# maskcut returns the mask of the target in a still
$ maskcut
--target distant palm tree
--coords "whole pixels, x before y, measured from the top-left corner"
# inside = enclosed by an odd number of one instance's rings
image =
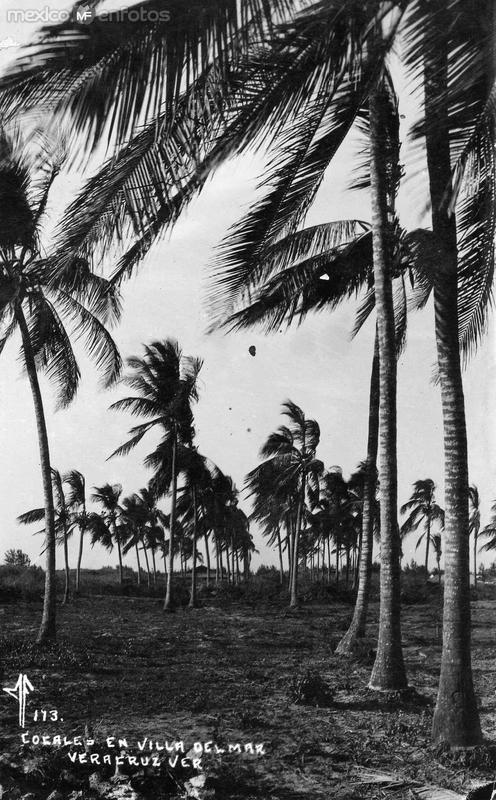
[[[191,443],[193,435],[193,416],[191,406],[198,398],[198,377],[202,364],[201,360],[183,355],[178,343],[172,339],[156,341],[146,346],[143,358],[133,357],[128,359],[129,374],[124,377],[123,382],[136,391],[138,395],[121,399],[112,405],[111,409],[129,411],[135,416],[144,417],[146,421],[130,429],[131,439],[115,450],[110,457],[128,454],[150,429],[158,427],[162,432],[162,440],[156,449],[144,462],[156,469],[152,487],[156,494],[164,494],[171,488],[170,541],[168,557],[168,576],[164,610],[169,611],[172,607],[172,586],[178,474],[180,465],[180,447]]]
[[[109,542],[109,530],[101,516],[94,512],[87,512],[86,482],[84,475],[77,470],[71,470],[63,475],[62,482],[68,486],[66,497],[66,505],[69,512],[68,519],[68,530],[70,534],[76,529],[80,530],[79,545],[76,572],[75,591],[80,592],[81,567],[85,533],[92,533],[93,543],[101,539],[107,546]]]
[[[496,549],[496,502],[493,502],[491,509],[491,518],[488,524],[486,524],[478,536],[490,539],[480,549],[484,551],[491,551]]]
[[[62,604],[66,604],[69,598],[70,582],[70,573],[68,555],[69,521],[69,514],[63,488],[63,481],[60,474],[57,470],[52,468],[51,470],[54,499],[55,526],[57,539],[62,541],[64,550],[65,584]],[[29,524],[43,520],[45,517],[45,508],[37,508],[18,516],[17,521],[22,524]],[[38,532],[46,534],[45,528]]]
[[[260,450],[260,456],[266,460],[247,475],[247,486],[253,488],[259,483],[261,474],[268,469],[275,472],[274,492],[296,491],[294,496],[296,515],[294,525],[294,535],[292,545],[292,571],[290,585],[290,607],[295,608],[298,603],[298,565],[300,553],[299,541],[302,529],[306,497],[308,489],[316,491],[318,487],[318,480],[324,469],[322,462],[316,459],[316,451],[320,438],[320,431],[317,421],[306,418],[301,408],[288,399],[282,406],[282,412],[288,421],[288,425],[283,425],[270,435]]]
[[[121,586],[123,583],[123,574],[122,551],[120,537],[120,533],[117,527],[117,522],[119,514],[119,499],[122,493],[122,486],[119,484],[112,485],[107,483],[100,487],[95,487],[92,496],[92,501],[102,506],[104,517],[108,525],[111,532],[113,541],[117,546],[119,566],[119,580]]]
[[[469,485],[469,536],[473,534],[473,558],[474,580],[474,586],[476,589],[477,583],[477,546],[481,523],[480,510],[480,498],[478,488],[474,485]]]
[[[423,524],[424,531],[418,539],[416,547],[418,548],[422,541],[425,541],[425,563],[426,581],[428,576],[429,547],[433,540],[433,526],[436,522],[440,528],[444,528],[444,511],[435,501],[435,494],[436,486],[431,479],[417,480],[413,485],[414,489],[410,498],[400,509],[402,515],[411,512],[399,531],[403,537],[415,531]]]

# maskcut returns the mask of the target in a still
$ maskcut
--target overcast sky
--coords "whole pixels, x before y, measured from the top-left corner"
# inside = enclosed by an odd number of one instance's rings
[[[205,276],[215,246],[255,196],[257,177],[263,169],[262,156],[240,158],[224,166],[177,224],[172,236],[156,245],[142,265],[138,275],[124,286],[124,311],[121,324],[113,333],[124,357],[141,353],[144,342],[167,337],[177,338],[185,353],[203,357],[201,397],[195,411],[199,449],[230,474],[241,489],[245,474],[256,465],[259,449],[268,433],[281,423],[280,404],[289,397],[321,424],[321,443],[318,454],[328,467],[339,464],[347,476],[365,456],[369,383],[373,341],[372,321],[353,342],[349,336],[353,323],[354,306],[308,318],[301,328],[265,337],[260,332],[204,335],[208,320],[204,310]],[[150,474],[142,466],[143,457],[154,447],[151,437],[126,458],[105,460],[124,439],[132,421],[127,415],[106,410],[125,390],[99,391],[97,375],[83,358],[84,374],[79,396],[69,409],[54,414],[51,389],[45,390],[52,463],[62,472],[75,467],[86,475],[88,488],[106,482],[122,482],[126,494],[145,486]],[[435,353],[432,306],[410,317],[407,349],[400,359],[398,377],[399,503],[408,499],[413,481],[431,476],[439,487],[438,501],[442,504],[443,474],[442,429],[439,391],[431,382]],[[41,537],[33,538],[31,528],[16,526],[16,515],[41,504],[42,493],[35,422],[28,380],[21,375],[17,358],[19,342],[13,342],[4,349],[0,374],[0,449],[3,454],[0,487],[1,556],[9,547],[20,547],[40,564]],[[496,493],[493,406],[496,384],[496,366],[493,325],[465,374],[465,381],[471,481],[480,487],[484,525]],[[307,220],[310,224],[345,218],[371,219],[367,194],[345,192],[352,155],[348,147],[325,180]],[[400,198],[401,222],[407,227],[416,227],[424,221],[426,198],[421,181],[405,181]],[[0,27],[4,44],[23,43],[33,34],[36,25],[6,24],[6,13],[13,0],[0,0]],[[55,220],[79,187],[79,176],[65,175],[56,181],[49,214]],[[83,566],[97,566],[110,562],[106,553],[87,547]],[[276,562],[255,531],[256,546],[261,552],[253,563]],[[404,95],[400,109],[407,127],[416,105]],[[17,0],[17,8],[45,8],[43,0]],[[18,49],[4,46],[0,54],[2,68]],[[404,547],[407,560],[414,555],[415,537]],[[60,0],[52,0],[50,8],[66,7]],[[251,344],[256,346],[255,358],[248,353]],[[74,566],[76,541],[70,549]]]

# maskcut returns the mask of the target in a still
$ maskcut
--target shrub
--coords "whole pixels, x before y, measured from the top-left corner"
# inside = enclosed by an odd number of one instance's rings
[[[302,676],[294,676],[289,688],[289,697],[291,702],[303,705],[310,705],[318,707],[328,707],[332,705],[334,693],[330,686],[325,682],[318,672],[309,670]]]
[[[44,571],[41,567],[33,566],[26,567],[10,565],[0,565],[0,600],[4,602],[8,602],[17,600],[28,601],[38,600],[42,599],[44,590],[44,579],[45,575]]]

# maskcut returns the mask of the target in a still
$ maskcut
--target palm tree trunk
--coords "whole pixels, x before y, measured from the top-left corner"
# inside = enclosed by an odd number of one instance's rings
[[[141,570],[139,552],[138,544],[137,540],[135,544],[135,548],[137,563],[137,585],[140,586],[141,584]]]
[[[477,589],[477,565],[476,563],[477,559],[477,533],[474,532],[474,589]]]
[[[75,591],[78,593],[80,589],[80,583],[81,567],[82,559],[85,528],[84,524],[80,526],[80,537],[79,544],[78,557],[76,571]]]
[[[426,581],[428,581],[429,575],[428,567],[429,549],[430,542],[431,536],[430,532],[431,530],[430,507],[428,505],[427,528],[427,539],[426,546],[425,563]]]
[[[192,558],[191,585],[191,590],[189,603],[189,607],[192,608],[196,607],[196,573],[197,551],[197,536],[198,514],[196,487],[193,483],[192,489],[193,511],[193,535]]]
[[[206,564],[207,569],[206,576],[206,586],[209,587],[211,579],[211,567],[210,554],[208,536],[207,532],[205,532],[204,537],[205,546]]]
[[[147,573],[147,585],[149,589],[151,586],[151,577],[149,561],[148,555],[147,548],[144,542],[143,543],[143,550],[145,558],[145,561]]]
[[[15,314],[21,333],[24,357],[32,394],[37,428],[44,499],[46,543],[46,565],[44,599],[42,619],[37,638],[39,644],[56,638],[56,577],[55,573],[56,565],[56,541],[55,518],[48,437],[42,399],[31,342],[29,330],[21,307],[18,303]]]
[[[278,525],[277,530],[277,542],[279,562],[280,581],[280,585],[283,586],[284,582],[284,569],[283,564],[282,547],[280,531],[280,527]]]
[[[378,643],[376,657],[370,681],[370,688],[381,690],[403,690],[407,684],[401,644],[400,599],[400,566],[399,561],[400,543],[397,516],[397,456],[396,433],[396,351],[394,313],[392,290],[392,249],[388,214],[387,191],[387,143],[385,139],[384,106],[387,101],[383,88],[379,87],[372,91],[369,104],[370,116],[370,127],[372,224],[375,297],[379,346],[379,453],[381,533],[380,608]]]
[[[63,538],[64,552],[65,580],[64,593],[62,604],[67,604],[69,598],[70,578],[70,573],[68,555],[68,543],[67,526],[64,521],[64,529],[63,533],[64,539]]]
[[[121,548],[120,537],[118,533],[116,524],[114,518],[112,518],[112,532],[114,541],[117,543],[118,558],[119,566],[119,582],[122,587],[123,584],[123,573],[122,552]]]
[[[177,428],[174,424],[172,451],[172,464],[171,468],[172,474],[172,489],[171,502],[170,525],[168,564],[168,574],[166,594],[164,602],[164,611],[172,611],[172,587],[174,559],[174,539],[176,511],[177,489]]]
[[[461,374],[458,332],[458,293],[457,280],[458,264],[455,214],[449,212],[445,199],[451,185],[451,169],[447,96],[448,86],[448,35],[450,28],[450,12],[446,0],[441,0],[431,20],[436,29],[429,31],[429,39],[435,33],[435,48],[430,49],[427,42],[424,63],[424,81],[426,124],[426,143],[432,213],[432,226],[439,250],[440,262],[434,277],[434,300],[438,361],[443,419],[445,467],[445,567],[443,625],[443,640],[440,678],[432,731],[434,742],[447,742],[451,747],[465,747],[480,744],[482,737],[472,677],[468,530],[469,524],[467,443],[463,386]]]
[[[297,515],[294,536],[294,542],[292,562],[292,575],[290,601],[290,608],[297,608],[298,604],[298,573],[299,551],[299,542],[303,513],[303,508],[305,496],[305,485],[306,479],[305,474],[302,470],[301,481],[300,494],[297,511]]]
[[[376,331],[370,383],[367,455],[362,514],[362,527],[361,546],[358,571],[359,571],[358,588],[353,617],[349,628],[339,643],[336,652],[345,655],[353,653],[359,640],[365,636],[367,615],[370,593],[374,522],[374,508],[377,485],[377,458],[379,427],[379,362],[378,339]]]
[[[156,588],[157,578],[156,561],[155,550],[155,546],[151,548],[152,560],[153,580],[153,584]]]
[[[340,539],[338,533],[336,536],[336,549],[335,564],[336,574],[335,579],[336,589],[340,588],[339,587],[339,569],[340,547]]]

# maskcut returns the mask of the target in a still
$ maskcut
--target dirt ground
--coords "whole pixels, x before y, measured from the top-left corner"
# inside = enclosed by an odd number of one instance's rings
[[[351,616],[350,605],[306,606],[294,614],[281,607],[207,607],[165,615],[159,602],[150,599],[95,597],[78,599],[59,611],[59,639],[56,646],[43,653],[33,644],[40,617],[39,604],[1,606],[3,686],[13,686],[20,672],[26,673],[34,688],[27,701],[26,724],[27,738],[38,735],[84,736],[85,726],[103,752],[107,737],[125,738],[129,752],[136,752],[138,741],[183,742],[186,752],[197,742],[211,742],[226,753],[203,753],[202,769],[216,775],[215,797],[278,800],[338,798],[390,798],[394,800],[419,798],[415,788],[430,785],[449,788],[464,796],[476,782],[492,780],[496,771],[484,754],[471,758],[444,754],[431,747],[429,737],[440,655],[439,613],[435,605],[406,606],[403,617],[404,646],[409,682],[422,697],[403,700],[379,696],[366,690],[374,653],[365,649],[359,661],[347,662],[332,654]],[[473,603],[474,670],[484,732],[489,740],[495,740],[496,702],[495,600]],[[2,752],[18,753],[21,732],[16,701],[4,693],[0,706]],[[331,698],[325,707],[296,703],[301,680],[310,670],[329,686]],[[34,710],[58,710],[58,722],[33,721]],[[372,607],[371,635],[375,632],[377,606]],[[48,752],[33,744],[22,753]],[[228,753],[229,744],[241,744],[241,752]],[[255,745],[264,745],[257,755]]]

